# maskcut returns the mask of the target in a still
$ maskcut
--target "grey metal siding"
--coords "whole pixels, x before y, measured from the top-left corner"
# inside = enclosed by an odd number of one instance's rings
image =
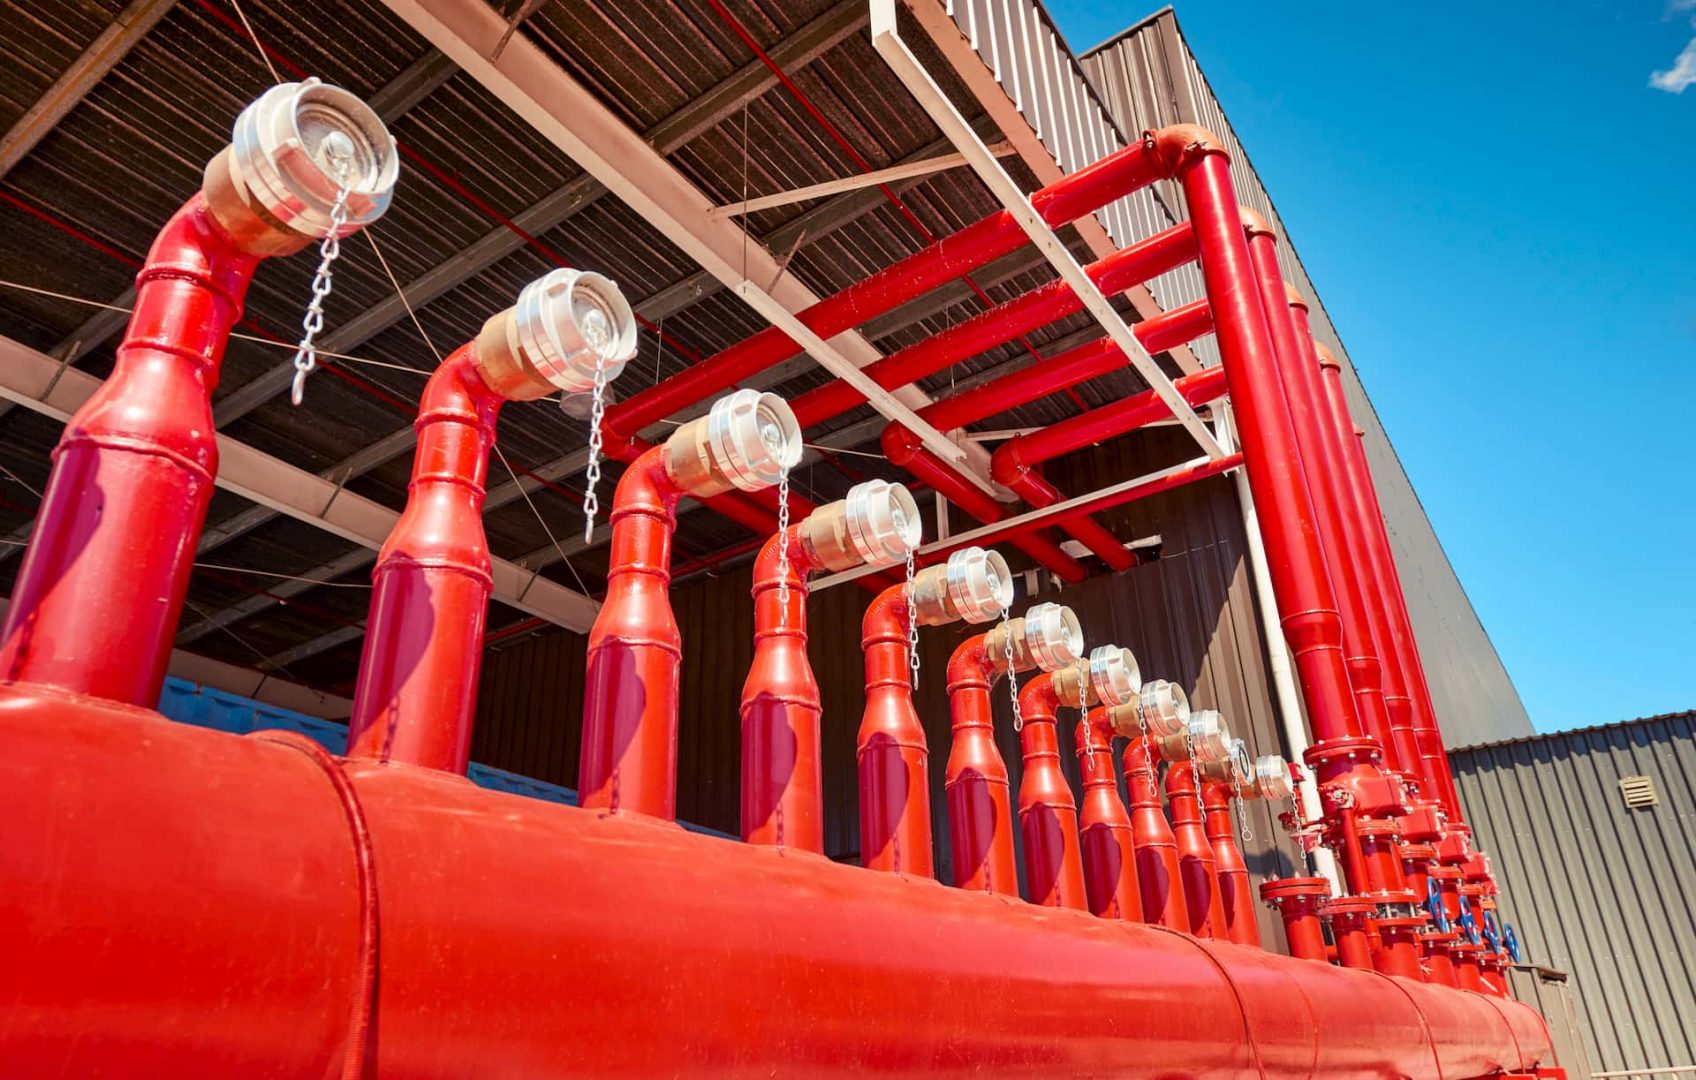
[[[1431,689],[1446,738],[1451,745],[1526,735],[1533,730],[1520,698],[1453,569],[1397,457],[1358,374],[1265,189],[1183,37],[1174,13],[1167,9],[1085,54],[1082,61],[1122,130],[1130,132],[1184,122],[1201,124],[1219,136],[1231,154],[1233,179],[1239,198],[1264,216],[1281,235],[1280,260],[1285,277],[1309,299],[1315,335],[1343,362],[1351,410],[1366,434],[1367,447]],[[1154,282],[1154,294],[1168,307],[1200,296],[1200,280],[1192,266]],[[1170,191],[1161,202],[1183,214],[1183,201]]]
[[[1503,890],[1503,908],[1536,963],[1569,972],[1591,1062],[1600,1071],[1696,1065],[1696,929],[1692,916],[1696,887],[1696,712],[1463,749],[1450,754],[1458,786],[1481,847],[1493,858]],[[1660,798],[1656,806],[1627,809],[1619,785],[1628,776],[1649,776]]]

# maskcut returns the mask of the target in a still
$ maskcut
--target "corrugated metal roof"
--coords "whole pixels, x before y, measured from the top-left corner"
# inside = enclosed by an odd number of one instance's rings
[[[1502,907],[1535,963],[1569,972],[1592,1065],[1601,1071],[1696,1065],[1696,925],[1691,914],[1696,908],[1696,712],[1684,712],[1472,747],[1450,753],[1456,781],[1479,847],[1491,855],[1503,892]],[[1621,780],[1646,776],[1660,797],[1655,805],[1630,808],[1622,795]]]

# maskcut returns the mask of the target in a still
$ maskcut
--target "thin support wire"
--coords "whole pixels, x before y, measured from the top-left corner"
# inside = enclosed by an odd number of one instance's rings
[[[265,47],[260,39],[242,7],[240,0],[230,0],[232,7],[251,38],[260,58],[265,65],[274,84],[279,84],[283,82]]]
[[[583,595],[589,595],[589,591],[583,580],[556,537],[539,511],[528,490],[523,484],[498,444],[493,444],[493,449],[546,535],[562,561],[570,572]]]

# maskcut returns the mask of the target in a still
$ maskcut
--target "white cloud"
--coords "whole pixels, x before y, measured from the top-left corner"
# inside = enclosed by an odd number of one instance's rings
[[[1680,94],[1688,87],[1696,83],[1696,37],[1685,46],[1669,70],[1653,72],[1649,81],[1652,87],[1669,93]]]

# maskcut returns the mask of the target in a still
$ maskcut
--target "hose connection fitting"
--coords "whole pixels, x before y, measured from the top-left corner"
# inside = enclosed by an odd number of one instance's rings
[[[1168,734],[1153,736],[1156,753],[1167,762],[1192,760],[1198,769],[1211,764],[1225,764],[1229,762],[1233,739],[1221,714],[1213,710],[1195,710],[1188,715],[1187,719],[1179,729]]]
[[[514,306],[486,320],[477,340],[478,372],[491,389],[509,400],[534,400],[558,391],[582,395],[593,390],[599,365],[603,385],[617,379],[636,350],[637,321],[616,282],[596,273],[560,267],[525,286]]]
[[[1269,802],[1282,803],[1290,799],[1296,790],[1288,763],[1280,755],[1263,755],[1254,760],[1252,771],[1253,783],[1245,785],[1245,791],[1251,791],[1256,796]]]
[[[376,111],[347,90],[312,79],[275,85],[246,107],[235,122],[231,144],[207,165],[202,183],[209,211],[244,248],[255,255],[293,254],[335,229],[332,214],[345,187],[344,222],[336,231],[343,237],[378,220],[387,209],[398,177],[398,152],[394,141]]]
[[[845,498],[815,509],[800,525],[801,541],[813,566],[833,572],[864,565],[883,566],[901,562],[921,541],[922,520],[914,497],[903,485],[872,479],[853,486]]]
[[[1130,649],[1105,644],[1092,650],[1088,659],[1090,686],[1094,696],[1094,703],[1110,708],[1126,705],[1137,699],[1142,686],[1139,665]]]
[[[1254,761],[1244,740],[1240,738],[1232,738],[1230,742],[1229,750],[1224,760],[1199,762],[1199,773],[1205,781],[1226,784],[1245,797],[1253,796],[1252,790]]]
[[[665,464],[668,475],[679,488],[695,496],[713,496],[732,490],[757,491],[777,484],[786,471],[798,463],[802,452],[802,433],[787,402],[775,395],[745,388],[716,400],[708,413],[676,429],[665,443]]]
[[[1115,712],[1115,724],[1118,734],[1133,738],[1140,736],[1144,724],[1151,738],[1163,738],[1174,735],[1181,735],[1190,716],[1190,708],[1187,696],[1180,686],[1166,680],[1154,680],[1142,685],[1136,710],[1125,709]],[[1128,729],[1120,724],[1120,720],[1128,722]]]
[[[1052,672],[1076,663],[1082,655],[1083,637],[1080,621],[1071,608],[1045,601],[1029,608],[1023,617],[1010,620],[988,631],[985,638],[985,652],[1004,674],[1007,653],[1011,651],[1013,670],[1026,671],[1035,668],[1045,672]]]
[[[1011,605],[1013,598],[1013,579],[1008,564],[999,553],[973,546],[952,553],[944,564],[927,567],[914,575],[911,596],[917,625],[939,625],[956,621],[978,624],[998,619]]]

